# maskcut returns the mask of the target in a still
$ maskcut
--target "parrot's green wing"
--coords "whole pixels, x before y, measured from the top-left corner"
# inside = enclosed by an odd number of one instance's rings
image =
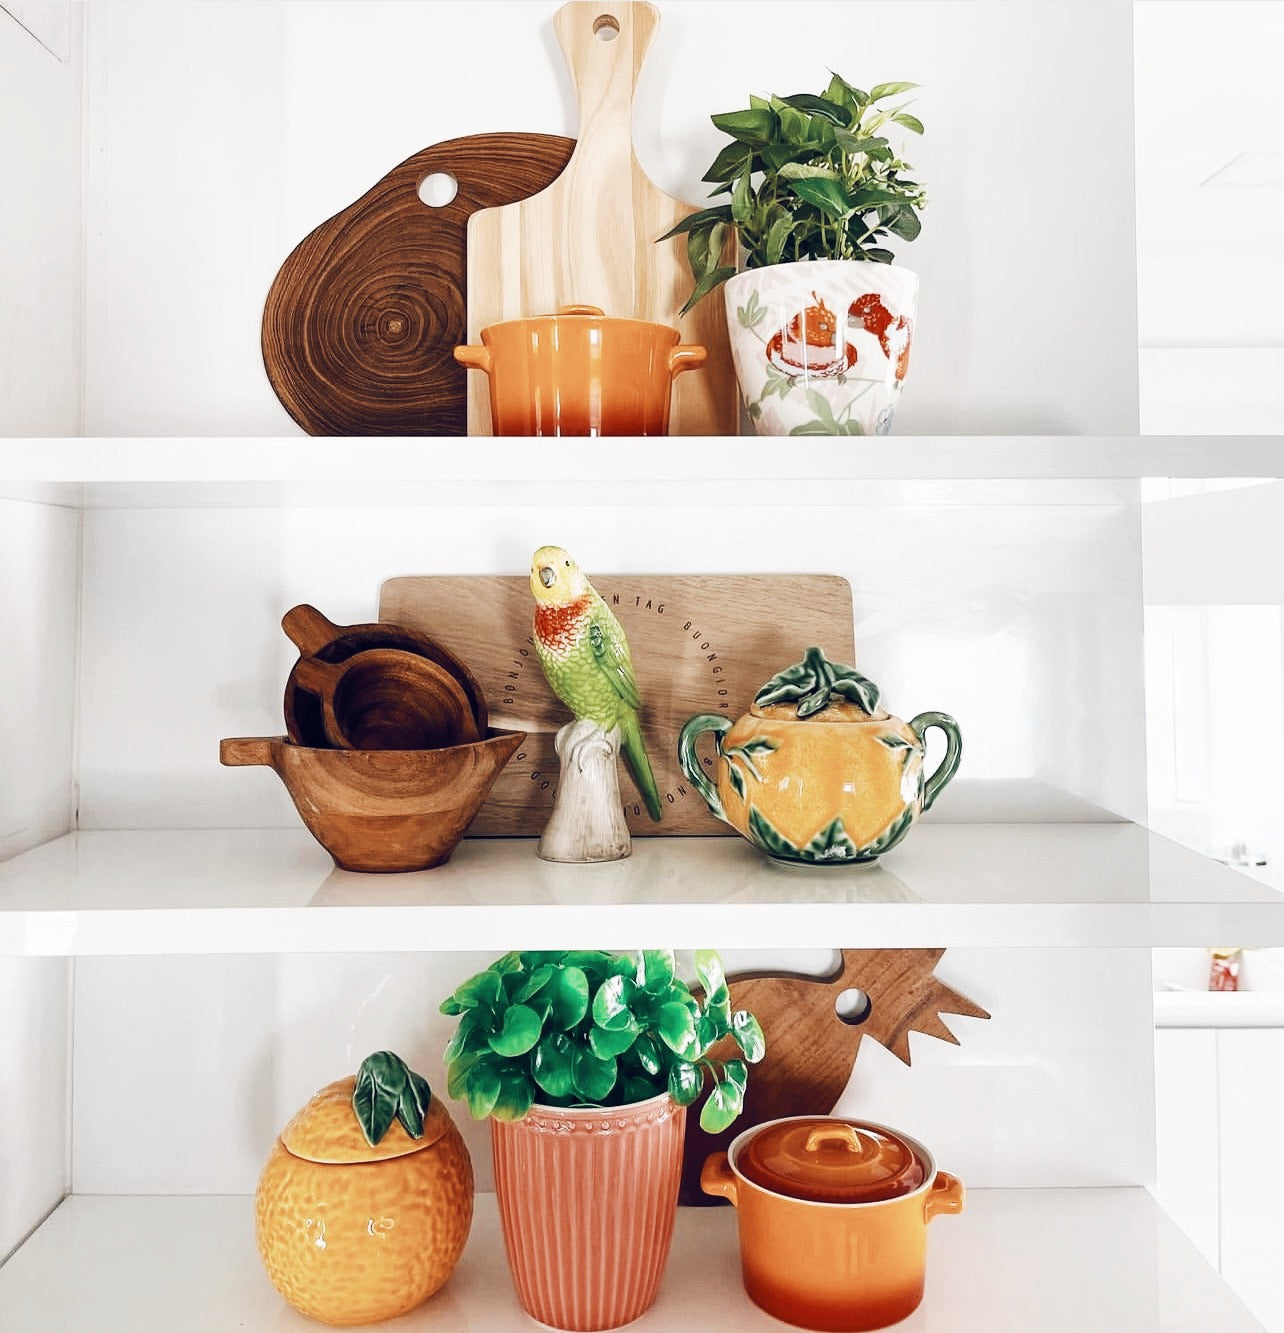
[[[595,660],[612,686],[626,704],[635,709],[640,708],[641,702],[633,672],[627,641],[621,626],[605,603],[600,603],[593,611],[588,630],[589,639]]]

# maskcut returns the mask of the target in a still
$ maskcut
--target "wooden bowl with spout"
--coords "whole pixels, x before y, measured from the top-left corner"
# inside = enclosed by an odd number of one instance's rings
[[[285,737],[225,738],[220,745],[220,761],[227,766],[269,766],[279,775],[306,826],[342,870],[382,873],[427,869],[447,862],[486,798],[500,772],[525,739],[525,732],[490,729],[482,740],[443,748],[423,750],[360,750],[298,746]]]

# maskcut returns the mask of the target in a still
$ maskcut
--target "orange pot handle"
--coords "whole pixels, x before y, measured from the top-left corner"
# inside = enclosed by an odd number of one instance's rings
[[[725,1198],[731,1202],[734,1206],[738,1206],[738,1194],[737,1183],[726,1152],[716,1152],[707,1158],[701,1171],[700,1186],[704,1193]]]
[[[492,355],[490,349],[484,346],[476,345],[460,345],[453,348],[453,354],[456,361],[467,368],[478,369],[490,374],[492,363]]]
[[[707,349],[701,345],[678,344],[669,350],[668,357],[668,367],[672,377],[684,371],[700,367],[705,363],[707,356]]]
[[[962,1213],[964,1207],[965,1191],[963,1183],[949,1172],[938,1171],[931,1188],[925,1197],[925,1221],[929,1221],[937,1215]]]

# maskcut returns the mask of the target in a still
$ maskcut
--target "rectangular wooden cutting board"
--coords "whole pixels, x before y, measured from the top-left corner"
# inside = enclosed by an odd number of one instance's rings
[[[640,714],[645,743],[656,777],[664,815],[659,824],[649,818],[624,765],[620,765],[620,788],[630,830],[634,835],[727,834],[732,830],[713,817],[677,764],[677,739],[683,724],[696,713],[720,713],[734,720],[747,710],[758,687],[816,643],[835,661],[853,663],[855,657],[851,589],[846,579],[833,575],[628,575],[591,575],[593,585],[611,607],[626,632],[643,706]],[[572,715],[547,686],[532,641],[533,600],[527,576],[406,576],[389,579],[381,587],[378,618],[427,633],[461,659],[477,677],[488,703],[492,725],[528,731],[528,739],[502,773],[468,834],[475,836],[538,836],[550,815],[559,772],[553,737]]]

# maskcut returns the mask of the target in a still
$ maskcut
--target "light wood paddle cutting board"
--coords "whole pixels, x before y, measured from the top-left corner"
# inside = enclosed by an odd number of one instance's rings
[[[633,98],[638,75],[659,23],[656,7],[640,0],[624,3],[572,0],[555,13],[554,28],[574,78],[580,115],[576,146],[566,168],[551,185],[526,200],[474,212],[468,223],[468,342],[478,345],[482,328],[501,321],[551,314],[566,304],[586,303],[600,307],[608,316],[639,319],[678,327],[682,342],[701,344],[709,350],[705,366],[675,379],[670,419],[672,435],[737,435],[738,399],[728,342],[722,293],[716,290],[680,320],[678,314],[693,287],[684,234],[657,245],[657,240],[697,207],[664,193],[645,176],[634,155],[632,139]],[[468,434],[491,434],[487,376],[472,371],[468,391]]]
[[[656,778],[664,816],[658,824],[649,818],[624,764],[620,763],[620,789],[630,830],[634,835],[733,834],[731,828],[714,818],[677,764],[677,740],[682,726],[696,713],[720,713],[734,720],[747,710],[759,687],[816,643],[835,661],[854,661],[852,598],[848,580],[834,575],[630,575],[593,576],[591,581],[619,619],[627,637],[643,707],[640,716],[645,744]],[[469,836],[538,836],[550,816],[560,767],[553,744],[556,731],[573,717],[548,687],[533,648],[532,629],[534,603],[527,576],[406,576],[382,584],[378,618],[426,633],[465,663],[477,678],[488,703],[491,726],[525,730],[529,738],[503,771],[469,831]],[[711,744],[701,753],[712,766]]]

